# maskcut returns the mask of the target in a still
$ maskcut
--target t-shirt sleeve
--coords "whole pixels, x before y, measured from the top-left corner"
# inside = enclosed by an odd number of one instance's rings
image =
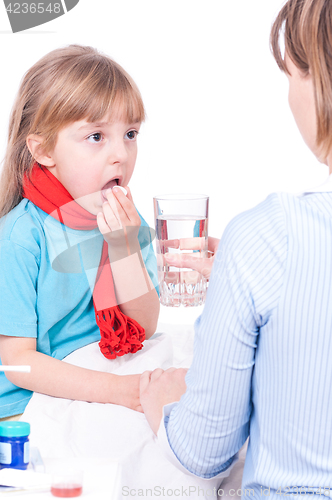
[[[19,337],[37,337],[36,291],[37,287],[38,265],[36,258],[31,252],[18,244],[6,239],[0,241],[0,334],[5,335]]]
[[[235,218],[226,229],[216,254],[205,306],[202,314],[195,324],[194,356],[192,365],[186,376],[187,391],[162,422],[166,429],[169,446],[181,464],[190,472],[204,478],[211,478],[225,471],[232,465],[249,434],[252,407],[251,384],[260,329],[270,318],[278,303],[284,278],[287,254],[287,236],[284,216],[277,195],[271,195],[265,202]]]
[[[152,242],[155,234],[154,230],[148,226],[148,225],[141,215],[139,213],[141,220],[141,226],[138,237],[145,266],[151,280],[159,296],[159,287],[158,280],[157,265],[156,256],[154,251]]]

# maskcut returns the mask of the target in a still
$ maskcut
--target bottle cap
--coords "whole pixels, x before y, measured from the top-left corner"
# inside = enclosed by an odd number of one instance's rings
[[[6,421],[8,422],[4,422],[0,423],[0,436],[5,437],[21,437],[28,436],[30,433],[30,424],[25,422],[17,421]]]

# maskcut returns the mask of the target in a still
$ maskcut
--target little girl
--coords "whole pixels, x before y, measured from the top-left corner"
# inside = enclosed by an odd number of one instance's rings
[[[159,301],[155,287],[156,265],[148,227],[135,208],[128,184],[133,173],[137,152],[137,136],[145,114],[142,99],[134,82],[118,64],[90,47],[73,45],[49,53],[34,65],[24,77],[11,115],[8,144],[0,185],[0,357],[3,365],[31,365],[30,374],[11,373],[0,377],[0,418],[22,413],[34,391],[57,397],[104,403],[115,403],[141,411],[139,399],[139,375],[119,376],[81,368],[61,361],[70,352],[98,340],[102,354],[111,359],[141,350],[143,341],[154,333],[159,312]]]

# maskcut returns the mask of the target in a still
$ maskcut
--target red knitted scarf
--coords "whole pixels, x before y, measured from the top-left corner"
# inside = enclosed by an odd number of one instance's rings
[[[101,337],[99,344],[101,351],[106,358],[112,359],[130,352],[134,353],[142,348],[142,343],[145,339],[145,330],[134,320],[122,313],[116,302],[113,280],[108,254],[108,243],[104,241],[93,294],[93,300],[97,325],[100,329]],[[23,189],[23,197],[28,199],[41,209],[66,226],[78,230],[91,230],[97,227],[96,217],[77,204],[69,193],[53,174],[46,168],[35,163],[30,176],[25,178]],[[113,306],[105,309],[105,304]]]

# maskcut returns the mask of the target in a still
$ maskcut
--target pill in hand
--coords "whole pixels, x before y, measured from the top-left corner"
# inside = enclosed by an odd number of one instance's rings
[[[120,186],[116,185],[118,186],[113,186],[116,187],[118,189],[120,189],[127,197],[127,191],[124,187]]]

